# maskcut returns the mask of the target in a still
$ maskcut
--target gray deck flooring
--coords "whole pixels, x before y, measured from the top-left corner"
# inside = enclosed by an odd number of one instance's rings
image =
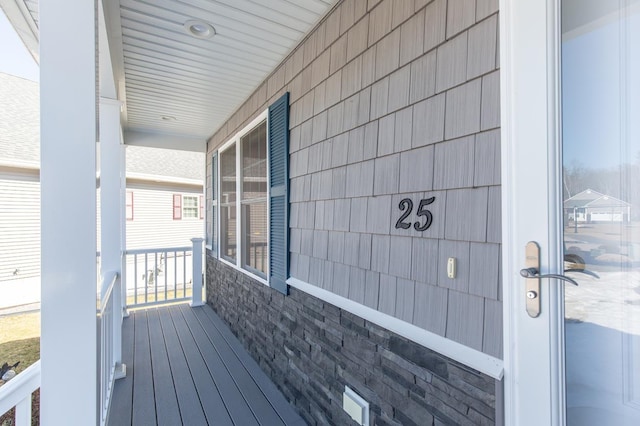
[[[140,425],[239,425],[243,426],[258,425],[272,426],[289,425],[299,426],[306,425],[227,327],[208,306],[192,308],[186,304],[130,312],[130,316],[123,321],[123,361],[127,366],[127,377],[116,381],[108,422],[110,426]]]

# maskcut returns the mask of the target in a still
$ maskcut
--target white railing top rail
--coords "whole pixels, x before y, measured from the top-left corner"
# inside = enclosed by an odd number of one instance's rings
[[[144,254],[148,254],[166,252],[175,252],[192,251],[193,247],[191,246],[184,246],[180,247],[174,247],[160,248],[138,249],[129,249],[125,250],[125,255]]]
[[[119,273],[115,271],[109,271],[104,273],[102,277],[101,288],[101,299],[100,314],[104,313],[104,311],[111,296],[114,287],[119,277]]]
[[[41,381],[41,369],[40,360],[27,368],[1,387],[0,388],[0,416],[27,398],[30,398],[31,394],[40,387]]]

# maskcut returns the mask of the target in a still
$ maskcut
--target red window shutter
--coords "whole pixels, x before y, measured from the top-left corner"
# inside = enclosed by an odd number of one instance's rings
[[[204,199],[203,195],[200,195],[199,198],[199,217],[200,219],[204,219]]]
[[[134,197],[133,192],[127,190],[126,195],[126,220],[130,221],[134,220]]]
[[[180,194],[173,194],[173,218],[174,220],[178,220],[182,219],[182,195]]]

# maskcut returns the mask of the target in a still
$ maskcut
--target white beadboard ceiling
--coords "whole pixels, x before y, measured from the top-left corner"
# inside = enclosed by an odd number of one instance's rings
[[[166,140],[168,135],[174,140],[205,139],[211,136],[319,21],[338,0],[123,0],[117,1],[103,0],[113,67],[120,100],[125,101],[123,114],[125,134],[144,134],[147,141],[153,141],[153,134]],[[188,34],[183,23],[194,19],[204,20],[215,28],[216,34],[212,39],[198,39]],[[29,13],[33,26],[38,28],[37,0],[14,0],[20,11]]]

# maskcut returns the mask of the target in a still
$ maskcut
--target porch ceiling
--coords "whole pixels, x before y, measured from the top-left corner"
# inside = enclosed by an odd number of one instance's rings
[[[123,123],[126,144],[128,135],[136,135],[135,140],[152,146],[155,134],[165,147],[168,139],[174,144],[184,141],[205,140],[211,136],[338,0],[121,0],[117,1],[103,1],[104,11],[117,97],[124,102]],[[8,16],[15,25],[19,20],[26,21],[36,32],[38,27],[37,0],[0,0],[7,11],[5,4],[12,1],[22,17]],[[211,39],[202,39],[189,35],[184,23],[196,19],[212,25],[216,34]]]

